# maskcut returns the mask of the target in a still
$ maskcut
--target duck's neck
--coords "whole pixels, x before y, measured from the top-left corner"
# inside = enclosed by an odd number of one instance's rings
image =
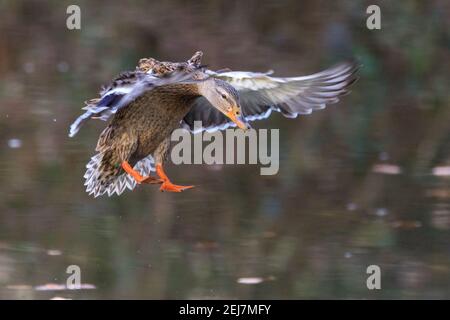
[[[207,80],[196,83],[197,85],[198,94],[206,98],[211,104],[215,105],[216,99],[216,94],[215,96],[216,89],[216,85],[217,87],[216,81],[220,81],[213,78],[212,78],[207,79]]]
[[[213,89],[215,82],[214,84],[214,79],[210,78],[204,81],[196,82],[195,85],[196,85],[198,94],[206,97],[211,91],[211,89]]]

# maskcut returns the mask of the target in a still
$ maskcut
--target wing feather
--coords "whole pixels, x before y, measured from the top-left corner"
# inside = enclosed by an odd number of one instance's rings
[[[353,61],[341,63],[323,71],[308,76],[288,77],[273,77],[269,75],[273,72],[261,73],[237,71],[215,72],[207,69],[206,74],[228,82],[238,90],[242,112],[247,121],[266,119],[274,111],[281,112],[285,117],[295,118],[300,114],[309,114],[313,111],[323,109],[328,105],[338,103],[341,97],[349,92],[348,88],[358,79],[356,74],[361,65]],[[202,121],[203,126],[202,130],[213,131],[236,126],[227,117],[212,107],[206,99],[198,98],[192,109],[182,121],[182,125],[193,132],[194,121]]]
[[[94,99],[92,104],[88,104],[85,108],[86,112],[77,118],[70,127],[69,137],[73,137],[79,130],[84,122],[90,119],[96,119],[107,120],[120,109],[128,105],[137,98],[146,92],[160,86],[176,83],[198,81],[202,81],[207,78],[195,78],[197,72],[187,72],[184,70],[177,70],[162,76],[156,76],[152,74],[143,72],[127,73],[129,77],[126,82],[120,77],[120,83],[116,83],[102,90],[100,99]]]

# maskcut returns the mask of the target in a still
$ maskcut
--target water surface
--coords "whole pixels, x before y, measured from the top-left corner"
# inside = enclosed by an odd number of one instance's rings
[[[150,299],[179,298],[273,299],[346,298],[450,298],[450,187],[448,169],[450,165],[449,50],[448,4],[438,1],[386,4],[383,8],[383,29],[371,32],[365,28],[365,2],[341,1],[337,5],[322,1],[248,2],[213,1],[184,4],[180,1],[115,3],[78,1],[83,13],[81,31],[70,31],[65,28],[66,2],[4,1],[0,6],[0,175],[0,299],[96,298],[127,298]],[[204,62],[214,69],[225,68],[261,71],[275,69],[277,75],[288,76],[314,72],[354,55],[364,64],[359,82],[339,104],[292,121],[277,114],[254,125],[258,128],[280,128],[280,172],[274,176],[260,176],[258,165],[211,166],[201,165],[168,166],[167,171],[176,184],[196,184],[196,188],[180,194],[160,193],[155,186],[142,186],[119,197],[93,199],[84,192],[82,177],[104,123],[91,121],[73,140],[67,137],[69,123],[79,114],[84,100],[95,97],[99,87],[123,69],[133,69],[139,58],[151,56],[169,60],[184,60],[199,48],[205,52]],[[382,269],[382,290],[369,291],[366,286],[366,267],[377,264]],[[83,290],[67,290],[65,286],[68,265],[80,266]]]

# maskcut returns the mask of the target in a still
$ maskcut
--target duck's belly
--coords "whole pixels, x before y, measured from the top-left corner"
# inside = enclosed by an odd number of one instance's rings
[[[147,94],[136,99],[132,104],[125,108],[123,118],[128,118],[128,126],[130,126],[130,134],[137,136],[137,148],[135,152],[132,156],[134,162],[144,158],[151,154],[153,154],[155,150],[166,138],[170,136],[173,131],[180,126],[180,122],[189,110],[192,104],[192,99],[180,96],[165,95],[164,98],[159,97],[156,100],[153,94]]]

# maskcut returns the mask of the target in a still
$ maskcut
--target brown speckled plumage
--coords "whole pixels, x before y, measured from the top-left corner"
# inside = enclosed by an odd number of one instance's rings
[[[132,166],[149,155],[153,156],[157,163],[162,163],[166,158],[170,143],[169,137],[173,130],[179,127],[180,122],[189,110],[192,103],[199,94],[195,83],[193,84],[176,84],[154,89],[139,97],[128,106],[119,110],[110,123],[101,134],[97,144],[96,150],[103,155],[99,168],[101,173],[98,178],[100,184],[105,189],[119,176],[125,174],[121,166],[122,162],[127,161]]]
[[[186,62],[171,62],[159,61],[153,58],[141,58],[135,70],[142,72],[151,72],[156,75],[161,76],[176,70],[182,70],[188,72],[192,72],[201,67],[201,59],[203,55],[202,51],[198,51]]]

